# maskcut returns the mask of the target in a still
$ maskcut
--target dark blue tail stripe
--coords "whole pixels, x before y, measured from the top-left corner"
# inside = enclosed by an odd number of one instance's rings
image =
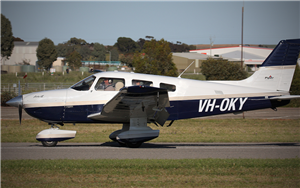
[[[262,65],[263,66],[275,66],[292,65],[296,65],[298,56],[299,56],[300,46],[300,39],[294,39],[290,40],[281,40],[272,52],[267,58]]]

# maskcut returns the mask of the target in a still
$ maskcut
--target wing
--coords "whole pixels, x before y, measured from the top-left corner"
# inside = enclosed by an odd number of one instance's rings
[[[169,116],[169,114],[165,108],[170,106],[169,100],[168,93],[166,89],[159,88],[146,86],[132,86],[121,89],[119,93],[112,98],[109,102],[105,104],[101,112],[89,115],[88,118],[90,119],[104,121],[120,123],[125,123],[130,122],[130,119],[133,118],[147,117],[147,122],[154,121],[163,126],[163,125]]]

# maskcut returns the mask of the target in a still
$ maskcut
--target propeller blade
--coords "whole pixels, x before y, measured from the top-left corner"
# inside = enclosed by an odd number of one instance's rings
[[[18,107],[19,113],[19,119],[21,125],[22,115],[22,105],[20,103]]]

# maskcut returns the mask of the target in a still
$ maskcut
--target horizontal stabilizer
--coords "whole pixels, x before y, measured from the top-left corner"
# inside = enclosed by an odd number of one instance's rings
[[[300,95],[282,95],[284,96],[274,97],[270,98],[270,100],[288,100],[293,99],[300,98]]]

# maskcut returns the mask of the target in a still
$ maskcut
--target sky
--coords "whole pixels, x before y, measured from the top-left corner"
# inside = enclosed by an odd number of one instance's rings
[[[97,42],[105,45],[114,45],[119,37],[128,37],[136,41],[147,36],[152,36],[158,40],[163,39],[176,44],[177,41],[188,44],[209,44],[211,40],[216,44],[241,44],[242,8],[244,5],[244,44],[277,44],[280,40],[285,39],[300,38],[300,1],[199,1],[194,1],[87,1],[1,1],[1,13],[11,21],[13,36],[18,37],[27,42],[37,42],[45,38],[51,39],[55,44],[67,42],[69,39],[74,37],[83,39],[89,43],[93,43]]]

